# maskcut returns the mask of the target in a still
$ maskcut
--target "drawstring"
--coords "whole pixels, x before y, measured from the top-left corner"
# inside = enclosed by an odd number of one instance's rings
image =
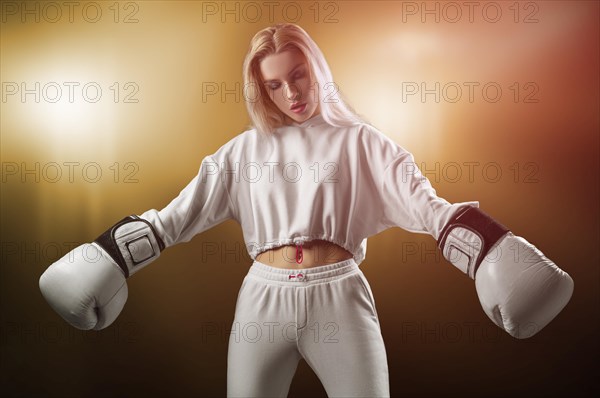
[[[296,261],[298,264],[302,263],[303,259],[302,246],[301,244],[297,244],[296,247],[297,251],[296,252]]]
[[[291,279],[295,279],[299,281],[305,280],[304,279],[304,274],[300,273],[296,274],[290,274],[288,278],[288,280]]]
[[[302,246],[306,238],[307,237],[297,237],[293,239],[293,243],[295,243],[296,247],[296,262],[297,264],[301,264],[303,260],[303,257]]]

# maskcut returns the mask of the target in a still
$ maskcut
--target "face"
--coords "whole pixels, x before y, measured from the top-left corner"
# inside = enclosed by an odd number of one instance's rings
[[[320,112],[318,97],[316,90],[317,86],[310,76],[310,68],[303,54],[297,50],[289,50],[267,56],[259,64],[264,86],[271,99],[280,111],[296,122],[301,123]]]

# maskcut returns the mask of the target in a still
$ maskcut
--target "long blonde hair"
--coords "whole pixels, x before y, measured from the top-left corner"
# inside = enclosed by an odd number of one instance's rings
[[[335,126],[350,126],[365,122],[344,99],[333,79],[332,74],[323,54],[317,45],[307,33],[298,25],[290,23],[279,23],[261,30],[252,39],[243,66],[244,90],[245,102],[251,121],[249,128],[255,128],[260,134],[270,134],[276,128],[286,124],[290,118],[278,109],[269,96],[267,91],[262,82],[262,76],[260,70],[260,62],[268,55],[280,53],[287,50],[297,49],[303,54],[309,66],[311,77],[317,84],[321,116],[326,122]]]

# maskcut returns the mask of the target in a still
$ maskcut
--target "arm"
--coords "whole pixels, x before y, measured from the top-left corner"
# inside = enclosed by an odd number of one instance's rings
[[[70,324],[79,329],[103,329],[114,322],[126,302],[128,293],[126,279],[157,259],[163,249],[178,243],[189,241],[196,235],[234,216],[233,205],[219,171],[220,165],[207,155],[202,162],[198,173],[186,187],[161,211],[150,209],[139,216],[135,215],[126,217],[108,229],[91,243],[79,246],[51,265],[40,277],[39,284],[42,294],[51,307]]]
[[[512,336],[518,338],[531,337],[548,324],[567,304],[573,292],[573,281],[569,275],[544,256],[542,252],[521,237],[516,236],[507,228],[479,209],[479,202],[468,202],[452,204],[437,196],[436,192],[414,163],[413,155],[404,151],[388,165],[384,174],[382,191],[386,217],[391,224],[413,232],[431,234],[438,242],[438,246],[447,260],[475,281],[476,290],[484,311],[493,322]]]
[[[398,146],[398,153],[386,167],[383,175],[382,186],[382,196],[384,208],[385,222],[390,225],[397,226],[410,232],[431,234],[437,241],[444,227],[458,210],[467,206],[479,207],[479,201],[463,202],[452,204],[437,195],[429,180],[423,175],[417,166],[411,153]]]

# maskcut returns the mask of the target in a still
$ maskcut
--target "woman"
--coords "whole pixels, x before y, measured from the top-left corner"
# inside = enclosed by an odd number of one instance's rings
[[[246,102],[253,125],[202,160],[198,175],[160,212],[152,208],[141,215],[124,218],[89,245],[83,245],[49,267],[39,281],[46,300],[69,322],[80,329],[101,329],[113,323],[128,297],[125,279],[156,259],[163,249],[188,240],[227,219],[235,219],[241,225],[252,264],[240,288],[228,348],[227,396],[286,397],[299,361],[304,358],[322,382],[329,396],[381,397],[390,395],[387,358],[372,290],[359,266],[366,254],[366,238],[394,226],[418,233],[427,233],[440,241],[445,257],[473,279],[477,272],[478,294],[490,319],[516,337],[527,337],[514,328],[525,318],[512,318],[503,308],[519,307],[517,314],[534,314],[535,325],[542,327],[560,311],[570,296],[573,287],[569,276],[540,254],[536,272],[546,275],[543,294],[560,300],[503,302],[514,294],[493,295],[516,286],[524,267],[517,261],[495,264],[486,254],[505,243],[527,245],[478,209],[479,202],[450,203],[439,197],[415,166],[412,155],[359,117],[340,97],[322,52],[304,30],[293,24],[279,24],[262,30],[253,37],[244,65]],[[500,271],[506,287],[493,286]],[[535,312],[523,307],[522,302],[535,302]],[[468,246],[476,239],[481,240],[474,254]],[[102,262],[89,254],[90,250],[100,251]],[[524,291],[533,291],[529,277]]]
[[[257,219],[246,223],[262,225],[259,233],[245,241],[256,241],[260,247],[249,249],[251,254],[258,253],[238,297],[228,352],[228,396],[286,396],[299,360],[304,358],[322,382],[329,396],[389,396],[388,368],[385,347],[370,286],[358,266],[366,252],[366,238],[392,225],[375,205],[384,168],[402,152],[394,143],[361,120],[339,96],[323,54],[305,31],[296,25],[281,24],[260,31],[253,38],[244,65],[244,82],[248,98],[260,99],[246,102],[249,114],[260,134],[238,146],[260,148],[242,156],[242,164],[251,160],[261,165],[270,160],[281,160],[273,175],[285,175],[285,164],[301,165],[291,178],[269,181],[263,171],[263,178],[247,187],[232,186],[232,197],[247,198],[239,203],[252,203]],[[246,213],[252,213],[252,209],[245,207],[240,212],[243,226]],[[304,179],[292,179],[299,173]]]

